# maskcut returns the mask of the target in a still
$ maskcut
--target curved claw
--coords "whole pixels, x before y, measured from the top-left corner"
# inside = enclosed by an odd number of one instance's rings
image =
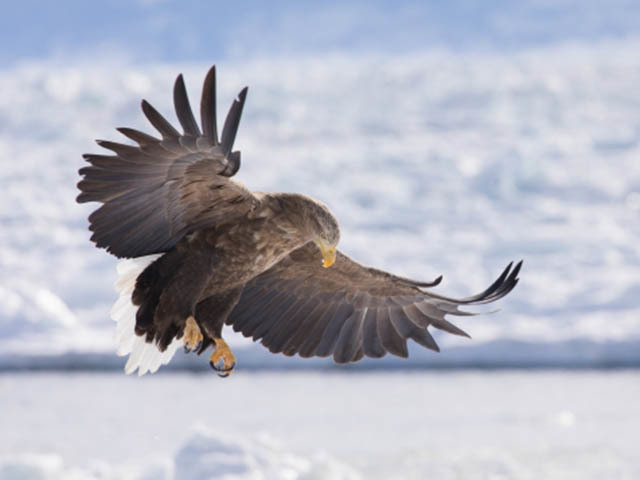
[[[228,376],[234,369],[236,365],[235,358],[230,348],[222,338],[214,338],[216,346],[214,351],[210,357],[210,366],[221,376]]]
[[[237,364],[234,362],[229,366],[228,367],[225,365],[218,367],[214,362],[210,361],[209,363],[212,369],[216,372],[219,377],[224,378],[228,377],[232,372]]]
[[[184,352],[188,354],[192,351],[197,350],[202,343],[204,338],[200,329],[194,317],[193,316],[189,316],[186,321],[182,339],[184,346]]]
[[[224,366],[224,367],[217,368],[218,371],[223,372],[230,372],[234,370],[236,365],[236,363],[234,362],[228,367]]]
[[[203,342],[201,340],[195,347],[191,347],[187,344],[184,345],[183,349],[185,354],[188,354],[192,352],[197,352],[202,346]]]

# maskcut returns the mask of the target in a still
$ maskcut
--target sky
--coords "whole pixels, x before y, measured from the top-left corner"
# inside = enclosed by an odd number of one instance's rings
[[[322,2],[273,1],[266,4],[257,0],[230,2],[217,1],[111,0],[97,4],[74,0],[51,3],[28,0],[21,2],[7,2],[0,20],[0,37],[6,46],[0,54],[1,64],[12,65],[21,61],[54,57],[64,59],[107,54],[124,55],[136,62],[216,61],[260,56],[319,55],[331,52],[404,54],[436,48],[470,51],[476,50],[513,51],[563,42],[585,43],[628,38],[639,34],[640,10],[632,0],[619,0],[608,2],[567,0],[553,1],[539,0],[517,1],[491,0],[481,3],[464,0],[445,2],[402,1],[390,3],[379,0],[344,2],[333,0]]]

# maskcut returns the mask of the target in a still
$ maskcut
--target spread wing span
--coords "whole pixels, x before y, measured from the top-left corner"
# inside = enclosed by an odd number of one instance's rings
[[[84,177],[77,186],[81,191],[77,202],[97,201],[104,204],[89,217],[92,242],[119,257],[134,257],[167,251],[176,245],[181,238],[192,231],[230,221],[246,214],[255,208],[259,202],[242,184],[230,179],[240,168],[240,151],[232,151],[247,92],[246,86],[234,101],[227,116],[219,140],[216,119],[216,84],[215,67],[211,67],[205,79],[201,103],[201,131],[191,110],[182,75],[177,77],[174,87],[174,105],[183,133],[178,132],[154,107],[142,100],[142,111],[162,137],[157,138],[131,128],[118,128],[122,134],[136,142],[136,146],[108,141],[96,141],[99,145],[111,151],[111,155],[85,154],[84,158],[90,165],[79,170]]]
[[[425,347],[439,352],[438,346],[427,329],[429,325],[456,335],[468,336],[468,334],[445,319],[445,315],[466,316],[476,314],[460,310],[460,306],[490,303],[506,295],[516,286],[522,261],[515,266],[511,262],[490,287],[477,295],[460,299],[448,298],[422,289],[439,283],[441,277],[430,283],[420,283],[361,265],[338,251],[336,263],[330,268],[323,268],[318,260],[317,246],[308,244],[294,252],[246,285],[240,300],[226,322],[246,336],[261,341],[271,352],[289,355],[332,357],[338,363],[356,362],[365,356],[378,358],[388,353],[402,357],[408,357],[407,340],[411,339]]]

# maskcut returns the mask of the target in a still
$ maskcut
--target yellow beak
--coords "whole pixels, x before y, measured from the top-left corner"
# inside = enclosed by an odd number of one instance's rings
[[[336,257],[336,251],[335,247],[331,247],[326,249],[321,246],[320,248],[322,253],[323,259],[323,267],[326,268],[330,267],[334,264]]]

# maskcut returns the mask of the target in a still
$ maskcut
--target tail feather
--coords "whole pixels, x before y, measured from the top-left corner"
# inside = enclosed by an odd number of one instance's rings
[[[130,355],[125,367],[125,373],[130,374],[138,370],[138,375],[143,375],[148,372],[155,373],[161,365],[166,365],[170,361],[181,344],[178,339],[174,339],[165,351],[161,352],[157,347],[155,342],[147,343],[144,336],[138,336],[135,332],[137,306],[132,304],[132,297],[138,276],[152,263],[162,256],[162,254],[155,254],[121,261],[117,265],[118,278],[115,287],[120,296],[113,306],[111,312],[111,316],[117,323],[115,336],[118,346],[117,355],[122,356]]]

